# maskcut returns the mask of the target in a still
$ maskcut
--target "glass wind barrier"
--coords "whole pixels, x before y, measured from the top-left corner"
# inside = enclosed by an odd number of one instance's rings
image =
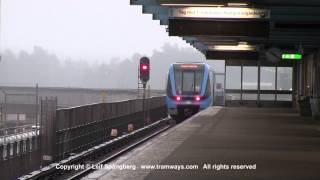
[[[243,69],[243,89],[250,90],[257,90],[258,88],[258,67],[248,67],[244,66]]]
[[[272,67],[260,66],[260,95],[258,90],[258,66],[243,66],[241,72],[241,66],[226,66],[226,89],[227,93],[226,96],[226,100],[230,101],[235,100],[243,100],[245,101],[258,100],[259,95],[260,97],[260,101],[292,101],[292,74],[293,72],[292,67]],[[241,74],[242,76],[242,83],[241,80]],[[241,87],[241,82],[242,84],[242,90]]]

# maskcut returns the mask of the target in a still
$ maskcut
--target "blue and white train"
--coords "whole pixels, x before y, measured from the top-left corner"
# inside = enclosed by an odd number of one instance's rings
[[[208,65],[204,63],[175,63],[170,65],[167,81],[166,96],[166,102],[168,110],[169,115],[174,119],[181,120],[196,113],[201,110],[213,105],[214,90],[214,86],[215,82],[213,69]]]

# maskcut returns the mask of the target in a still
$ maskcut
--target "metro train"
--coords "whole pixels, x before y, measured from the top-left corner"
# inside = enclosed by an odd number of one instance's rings
[[[214,72],[212,68],[207,64],[203,63],[175,63],[170,65],[168,73],[167,81],[166,94],[166,104],[168,109],[168,113],[173,119],[181,121],[185,118],[190,116],[208,107],[213,105],[214,97],[214,87],[215,81]]]

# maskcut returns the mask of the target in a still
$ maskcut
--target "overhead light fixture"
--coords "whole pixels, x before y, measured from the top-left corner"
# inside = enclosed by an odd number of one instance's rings
[[[237,45],[219,45],[209,46],[208,48],[209,50],[220,51],[256,51],[257,47],[255,46],[246,44],[246,43],[241,42]]]
[[[226,5],[222,4],[178,4],[164,3],[166,4],[161,4],[162,6],[177,7],[222,7]]]
[[[204,41],[205,44],[207,44],[207,46],[222,45],[231,45],[236,46],[239,44],[237,42],[233,41],[211,41],[201,40],[199,41]]]
[[[226,4],[230,7],[239,7],[248,6],[248,3],[241,2],[239,3],[228,3]]]

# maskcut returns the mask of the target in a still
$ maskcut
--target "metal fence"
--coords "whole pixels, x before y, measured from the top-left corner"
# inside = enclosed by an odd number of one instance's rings
[[[29,124],[31,125],[26,125],[13,127],[5,128],[0,129],[0,138],[6,136],[6,137],[17,134],[25,133],[33,131],[37,128],[36,125],[35,125]]]
[[[38,98],[37,87],[34,88],[32,93],[19,93],[12,91],[7,91],[1,88],[0,89],[0,160],[0,179],[14,179],[19,175],[26,172],[31,171],[39,167],[40,157],[40,149],[39,142],[40,144],[39,132],[37,124],[38,112]]]
[[[38,84],[35,88],[31,88],[31,92],[20,92],[8,90],[0,86],[0,121],[0,128],[6,128],[38,123],[39,110],[38,101]]]
[[[145,100],[148,101],[149,113],[148,121],[144,120],[143,105],[143,99],[130,100],[114,103],[101,103],[70,108],[60,109],[56,110],[56,118],[54,128],[57,131],[51,139],[55,147],[49,156],[52,156],[52,161],[63,159],[75,153],[77,153],[87,149],[105,141],[109,140],[115,137],[115,134],[111,135],[111,131],[116,131],[117,136],[129,132],[128,127],[136,129],[143,127],[144,125],[158,120],[167,116],[165,101],[164,97],[155,97]]]
[[[33,170],[39,167],[40,157],[40,150],[39,143],[40,139],[37,135],[36,130],[31,131],[17,134],[4,136],[0,138],[0,179],[13,179],[22,174]]]
[[[14,179],[23,174],[25,174],[57,160],[60,160],[67,157],[73,153],[77,153],[87,149],[100,143],[116,137],[111,135],[111,131],[116,129],[118,134],[128,133],[128,124],[132,128],[137,129],[142,127],[147,124],[158,120],[167,116],[165,101],[164,97],[154,97],[146,100],[149,113],[148,121],[144,120],[143,99],[138,99],[112,103],[102,103],[62,109],[57,109],[57,98],[41,99],[41,116],[40,127],[36,126],[36,130],[33,130],[8,137],[4,140],[0,138],[0,179]]]

